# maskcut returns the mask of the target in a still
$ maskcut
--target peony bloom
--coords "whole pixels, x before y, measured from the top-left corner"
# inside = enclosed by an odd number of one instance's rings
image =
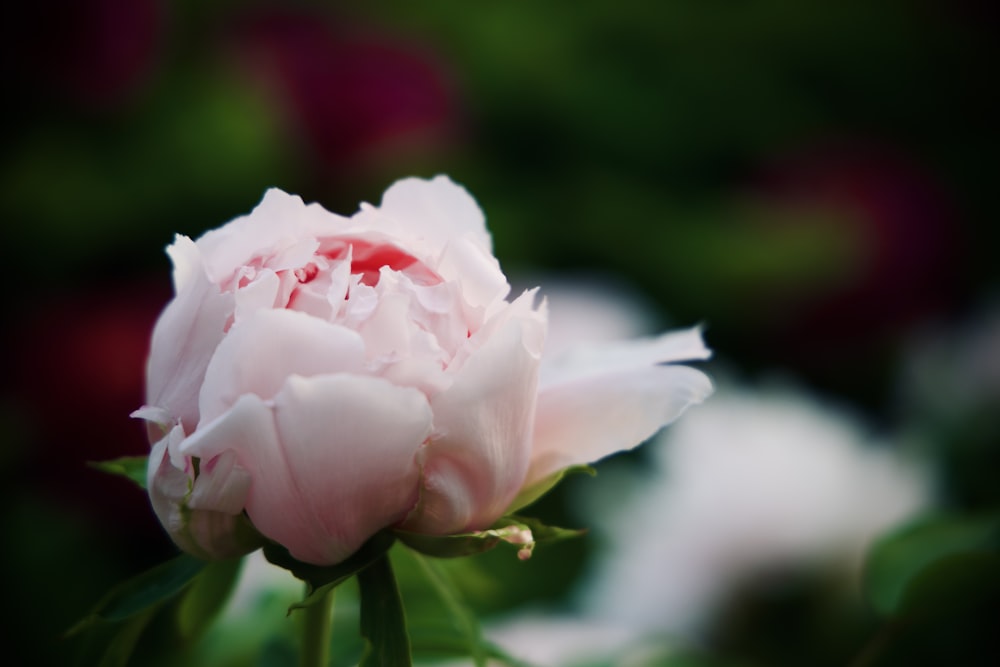
[[[272,188],[253,212],[193,241],[180,235],[170,248],[176,293],[154,328],[148,368],[146,405],[134,415],[148,420],[153,444],[147,477],[154,510],[179,547],[206,558],[232,557],[256,548],[261,536],[284,545],[295,558],[312,564],[336,564],[352,554],[370,537],[388,526],[437,536],[487,528],[506,513],[522,492],[541,487],[564,467],[592,461],[640,443],[712,391],[709,379],[698,370],[666,363],[709,356],[697,329],[639,341],[579,349],[542,364],[547,312],[531,289],[508,302],[509,285],[493,255],[482,212],[466,191],[441,175],[433,180],[405,179],[391,186],[378,207],[365,204],[349,219]]]

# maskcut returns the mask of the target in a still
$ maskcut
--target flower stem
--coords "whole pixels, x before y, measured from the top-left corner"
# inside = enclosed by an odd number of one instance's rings
[[[331,588],[320,600],[304,609],[303,637],[300,663],[301,667],[327,667],[329,663],[332,631],[332,613],[335,589]]]

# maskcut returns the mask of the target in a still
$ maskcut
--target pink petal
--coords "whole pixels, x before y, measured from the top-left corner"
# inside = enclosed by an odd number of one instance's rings
[[[341,374],[310,378],[292,377],[275,400],[276,419],[289,470],[325,534],[325,541],[317,546],[292,534],[278,538],[298,559],[320,564],[335,564],[355,551],[377,531],[400,521],[416,503],[419,480],[417,453],[431,431],[432,415],[426,399],[419,390],[395,386],[379,378]],[[247,508],[256,525],[260,519],[278,531],[284,520],[279,507],[255,498]]]
[[[247,511],[257,530],[267,537],[280,541],[292,535],[299,543],[322,545],[326,540],[326,535],[317,517],[290,473],[283,444],[279,439],[272,408],[256,395],[248,394],[240,398],[229,411],[210,423],[203,425],[182,443],[180,449],[183,455],[209,461],[228,452],[235,453],[236,462],[251,478],[246,504]]]
[[[546,386],[539,391],[531,467],[526,479],[526,487],[567,466],[593,462],[616,452],[632,448],[649,438],[665,425],[675,419],[689,406],[701,402],[712,392],[712,383],[705,374],[690,367],[674,365],[655,365],[639,366],[624,362],[619,370],[601,363],[590,373],[579,372],[567,380]]]
[[[399,180],[387,189],[378,208],[365,205],[353,219],[357,222],[363,222],[399,238],[417,241],[435,256],[453,238],[468,236],[474,242],[488,252],[493,248],[491,238],[486,228],[483,213],[471,195],[463,188],[441,174],[430,180],[411,178]]]
[[[301,198],[272,187],[266,192],[261,202],[250,214],[236,218],[220,228],[208,231],[196,241],[205,259],[206,271],[213,282],[220,284],[229,279],[235,270],[250,263],[256,258],[266,258],[268,267],[275,271],[298,268],[307,263],[320,244],[309,230],[315,227],[318,219],[327,221],[333,233],[343,219],[326,211],[316,204],[306,206]]]
[[[416,390],[396,387],[378,378],[340,374],[307,378],[292,376],[270,405],[252,394],[241,397],[229,411],[194,434],[180,447],[185,455],[207,459],[234,451],[238,465],[248,471],[252,479],[246,510],[256,529],[267,537],[284,545],[299,560],[316,564],[335,564],[350,555],[377,531],[402,519],[416,501],[419,473],[415,455],[431,430],[431,413],[423,394]]]
[[[198,250],[192,241],[186,237],[179,236],[168,251],[175,265],[174,277],[178,292],[160,316],[153,331],[150,356],[147,367],[147,405],[165,409],[173,418],[181,421],[187,431],[193,430],[199,419],[198,394],[209,362],[223,336],[226,323],[234,310],[232,294],[221,294],[205,275]]]
[[[186,551],[205,559],[224,559],[239,556],[259,547],[259,540],[246,527],[241,513],[247,496],[250,476],[236,464],[232,454],[223,454],[216,466],[214,461],[207,464],[207,470],[192,483],[191,476],[177,465],[168,451],[184,436],[181,427],[177,425],[169,434],[154,445],[149,460],[147,483],[153,508],[161,522],[176,543]]]
[[[362,371],[365,357],[364,343],[358,333],[297,311],[264,309],[256,311],[247,319],[232,328],[218,347],[208,366],[199,399],[202,424],[215,419],[232,406],[241,395],[252,393],[264,399],[274,397],[290,374],[315,375],[329,373]]]
[[[421,532],[443,534],[487,527],[502,514],[521,486],[528,466],[541,341],[544,336],[544,315],[530,310],[531,293],[513,311],[527,310],[526,315],[511,317],[466,360],[450,388],[433,399],[436,434],[424,452],[424,492],[417,510],[404,524],[407,529]]]
[[[653,337],[611,342],[601,342],[592,344],[568,345],[563,353],[554,358],[547,357],[542,370],[542,385],[545,386],[629,368],[640,369],[654,364],[707,359],[711,357],[711,352],[704,344],[700,327],[670,332]]]

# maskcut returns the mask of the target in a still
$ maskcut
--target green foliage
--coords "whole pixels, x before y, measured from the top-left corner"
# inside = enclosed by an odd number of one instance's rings
[[[115,587],[95,607],[88,615],[67,632],[67,636],[71,636],[86,629],[95,623],[122,621],[172,598],[184,590],[205,567],[207,563],[186,554],[182,554],[143,573]]]
[[[243,562],[242,557],[230,560],[210,562],[183,595],[177,610],[177,626],[182,639],[191,642],[203,634],[221,610],[238,582]]]
[[[1000,616],[1000,514],[979,516],[931,516],[888,536],[874,547],[869,557],[866,581],[868,594],[873,606],[888,618],[861,653],[856,663],[867,667],[912,666],[950,664],[973,665],[996,664],[995,620]]]
[[[911,606],[914,585],[919,590],[924,583],[921,577],[952,557],[987,552],[996,553],[1000,543],[1000,516],[992,514],[979,517],[971,517],[936,515],[925,518],[889,535],[873,547],[866,565],[866,590],[871,604],[880,614],[889,616],[903,612]]]
[[[236,559],[209,563],[183,553],[116,586],[94,608],[87,616],[67,631],[65,637],[81,637],[78,659],[81,665],[98,664],[102,667],[123,667],[128,664],[137,645],[147,627],[161,612],[168,611],[174,620],[178,646],[191,646],[209,627],[227,600],[237,582],[242,559]]]
[[[361,597],[360,628],[366,647],[359,667],[406,667],[412,664],[410,642],[407,632],[405,614],[394,575],[387,555],[383,552],[377,559],[357,573]]]
[[[307,583],[309,591],[305,599],[289,608],[289,614],[294,610],[311,606],[321,601],[327,593],[381,558],[396,540],[390,532],[383,531],[374,536],[349,558],[333,566],[319,566],[301,562],[291,556],[287,549],[273,542],[265,544],[263,551],[267,561],[291,571],[293,575]]]

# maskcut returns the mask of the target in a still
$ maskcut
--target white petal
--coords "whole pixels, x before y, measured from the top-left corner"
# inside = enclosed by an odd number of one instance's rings
[[[252,393],[264,399],[274,397],[290,374],[313,375],[338,372],[361,372],[364,362],[364,345],[360,336],[355,332],[299,312],[287,310],[259,310],[246,320],[233,327],[220,344],[208,367],[200,393],[201,423],[213,420],[227,410],[241,395]]]
[[[704,373],[686,366],[658,365],[635,368],[627,365],[622,369],[597,372],[542,388],[539,392],[531,466],[526,483],[530,485],[567,466],[593,462],[616,452],[632,448],[649,438],[662,427],[675,419],[689,406],[703,401],[712,391],[711,381]]]
[[[531,426],[533,422],[539,357],[533,348],[544,335],[544,319],[532,312],[530,316],[511,319],[466,360],[451,387],[432,400],[437,433],[424,451],[424,493],[419,507],[404,525],[414,531],[443,534],[487,527],[502,514],[521,486],[529,462]]]

